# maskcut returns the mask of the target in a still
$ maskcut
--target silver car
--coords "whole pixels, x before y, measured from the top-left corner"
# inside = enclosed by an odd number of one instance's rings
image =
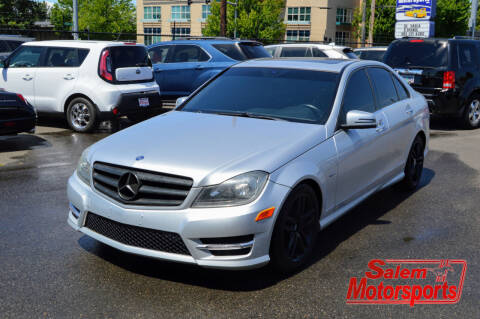
[[[417,93],[386,65],[373,61],[312,59],[254,60],[235,65],[208,82],[187,98],[181,100],[176,109],[105,138],[84,151],[77,169],[68,181],[68,196],[70,203],[68,222],[73,228],[108,245],[129,253],[216,268],[241,269],[257,267],[270,263],[280,271],[287,272],[302,266],[313,252],[318,232],[375,192],[397,183],[409,190],[415,189],[420,181],[429,138],[429,111],[424,97]]]

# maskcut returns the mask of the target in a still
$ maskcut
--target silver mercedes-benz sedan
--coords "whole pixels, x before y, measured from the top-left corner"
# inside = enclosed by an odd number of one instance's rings
[[[69,211],[68,222],[73,228],[108,245],[129,253],[216,268],[241,269],[257,267],[270,263],[280,271],[292,271],[305,263],[314,250],[318,232],[376,191],[397,183],[405,189],[412,190],[419,185],[429,139],[429,113],[426,100],[386,65],[371,61],[312,59],[276,60],[264,59],[244,62],[231,67],[204,85],[187,98],[180,98],[175,110],[136,125],[105,138],[85,150],[68,184]]]

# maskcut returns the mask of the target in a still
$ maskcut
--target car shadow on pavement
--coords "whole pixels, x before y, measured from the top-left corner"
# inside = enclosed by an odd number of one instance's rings
[[[108,262],[133,273],[153,278],[209,288],[230,291],[251,291],[263,289],[273,285],[296,274],[277,274],[268,266],[258,269],[239,271],[232,271],[201,268],[197,266],[167,262],[125,253],[99,242],[87,236],[82,236],[78,241],[80,246],[90,253]],[[340,244],[365,227],[372,224],[379,225],[392,223],[380,218],[415,193],[397,191],[394,187],[390,187],[374,195],[321,232],[318,241],[318,249],[310,262],[296,273],[302,272],[329,254]],[[429,184],[436,174],[433,170],[425,168],[420,185],[417,191]]]
[[[51,147],[51,143],[44,139],[38,136],[30,134],[19,134],[12,136],[0,136],[0,153],[9,152],[30,150],[38,148]]]

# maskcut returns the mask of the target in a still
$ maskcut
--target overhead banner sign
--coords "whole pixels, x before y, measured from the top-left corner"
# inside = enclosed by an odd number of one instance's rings
[[[395,26],[395,38],[413,37],[424,38],[432,37],[434,34],[434,23],[429,21],[406,21],[402,22],[397,22]]]
[[[434,35],[434,22],[432,21],[435,16],[436,10],[436,0],[397,0],[396,11],[396,17],[395,36],[396,38],[409,37],[430,37]]]

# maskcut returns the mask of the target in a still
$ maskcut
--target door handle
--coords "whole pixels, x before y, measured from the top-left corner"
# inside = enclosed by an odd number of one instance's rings
[[[73,78],[75,77],[70,74],[66,74],[64,77],[65,80],[70,80],[75,79]]]
[[[194,68],[197,70],[201,70],[204,69],[204,66],[200,65],[198,65]]]
[[[385,124],[383,120],[384,119],[379,119],[377,123],[377,125],[376,132],[380,133],[384,131],[385,129]]]
[[[412,115],[414,111],[409,104],[408,106],[407,104],[405,111],[408,115]]]
[[[28,81],[32,80],[33,78],[31,75],[27,74],[23,76],[22,79]]]

